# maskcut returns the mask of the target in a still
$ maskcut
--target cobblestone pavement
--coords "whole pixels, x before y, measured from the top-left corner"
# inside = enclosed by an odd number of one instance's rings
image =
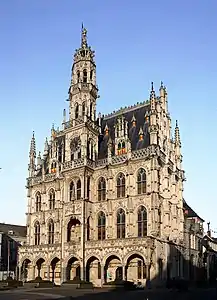
[[[174,300],[195,300],[193,299],[202,300],[216,300],[217,298],[215,289],[205,290],[201,290],[201,289],[185,292],[167,291],[169,290],[161,291],[143,291],[121,292],[116,291],[113,292],[100,290],[100,289],[92,291],[84,290],[77,290],[66,288],[55,288],[53,289],[36,289],[30,290],[20,289],[8,291],[0,291],[0,300],[45,300],[58,299],[67,300],[69,299],[84,300],[88,299],[89,300],[93,299],[98,300],[118,300],[122,299],[126,300],[136,298],[136,300]]]

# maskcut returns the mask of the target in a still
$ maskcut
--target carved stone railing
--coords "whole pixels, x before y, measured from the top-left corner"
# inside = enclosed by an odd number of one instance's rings
[[[112,164],[115,164],[113,165],[118,164],[125,162],[127,159],[127,155],[125,154],[123,155],[117,156],[113,156],[112,159]]]
[[[95,166],[95,162],[89,159],[87,159],[87,166],[91,168],[94,168]]]
[[[48,173],[50,174],[46,174],[45,177],[45,181],[51,181],[56,178],[56,173]]]
[[[146,248],[147,247],[152,247],[154,246],[154,242],[152,238],[150,237],[143,237],[145,238],[137,237],[138,238],[133,237],[135,238],[116,239],[106,239],[102,241],[97,240],[87,241],[86,240],[85,247],[87,249],[104,248],[121,247],[125,247],[135,245],[141,246],[141,245]]]
[[[104,166],[108,164],[108,159],[106,158],[102,159],[100,159],[95,162],[95,167],[99,167]]]
[[[72,161],[68,161],[64,163],[63,164],[63,171],[79,167],[84,165],[84,160],[83,158],[79,158],[79,159]]]

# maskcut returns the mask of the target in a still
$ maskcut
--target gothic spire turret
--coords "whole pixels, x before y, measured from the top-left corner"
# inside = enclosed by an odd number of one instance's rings
[[[33,133],[30,145],[29,158],[29,164],[28,168],[29,172],[29,177],[30,177],[34,176],[35,168],[36,151],[36,145],[34,131],[33,132]]]

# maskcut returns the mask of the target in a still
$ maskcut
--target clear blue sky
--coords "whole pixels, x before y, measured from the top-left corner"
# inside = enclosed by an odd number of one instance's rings
[[[0,150],[0,174],[1,196],[0,221],[24,224],[27,202],[25,186],[27,174],[28,156],[30,140],[33,129],[35,131],[38,150],[43,150],[44,140],[49,133],[53,122],[57,127],[61,124],[63,108],[67,108],[66,98],[70,81],[72,59],[75,48],[79,47],[81,22],[83,21],[88,30],[89,42],[96,52],[97,76],[101,97],[98,102],[98,110],[108,113],[119,107],[145,100],[149,97],[150,82],[154,81],[157,90],[162,79],[168,89],[169,106],[174,126],[175,118],[179,120],[182,141],[183,163],[187,178],[184,195],[186,200],[206,221],[210,219],[212,228],[217,228],[216,212],[217,204],[216,190],[217,148],[216,122],[217,118],[216,90],[217,86],[217,0],[188,0],[181,1],[167,0],[163,1],[157,0],[148,1],[140,0],[111,0],[107,1],[91,0],[76,1],[68,0],[61,1],[53,0],[9,0],[11,1],[0,1],[0,134],[1,141]]]

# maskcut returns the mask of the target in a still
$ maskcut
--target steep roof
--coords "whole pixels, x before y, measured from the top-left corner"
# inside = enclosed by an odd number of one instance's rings
[[[115,124],[117,124],[117,118],[123,117],[127,121],[128,125],[128,136],[131,143],[131,149],[136,150],[147,147],[150,143],[150,139],[148,129],[148,122],[146,122],[145,117],[149,112],[151,106],[146,103],[142,103],[141,105],[137,105],[126,109],[120,110],[116,113],[111,114],[106,116],[102,118],[102,133],[99,137],[99,158],[104,158],[107,156],[108,144],[109,137],[111,140],[114,147],[115,135]],[[141,128],[144,137],[142,141],[139,140],[139,134]],[[108,128],[109,134],[105,136],[105,129],[106,125]],[[133,124],[133,119],[135,120],[134,125]]]
[[[205,221],[190,207],[184,199],[183,200],[183,207],[185,211],[188,218],[197,218],[201,220],[203,222]]]
[[[27,231],[27,230],[26,226],[19,225],[15,225],[11,224],[0,223],[0,232],[2,232],[6,234],[9,234],[10,236],[9,231],[13,231],[14,235],[17,236],[26,237]]]

